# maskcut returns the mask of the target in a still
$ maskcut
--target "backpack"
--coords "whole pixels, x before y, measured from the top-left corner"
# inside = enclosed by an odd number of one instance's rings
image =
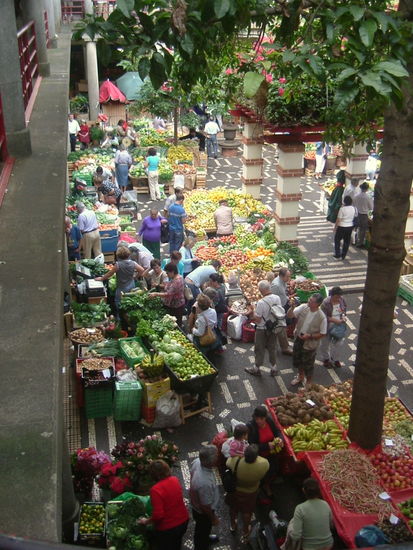
[[[231,493],[235,492],[236,488],[236,474],[239,463],[242,457],[239,457],[237,461],[235,466],[234,471],[227,467],[226,468],[222,476],[222,480],[223,486],[226,492],[227,493]]]
[[[161,226],[161,237],[160,239],[161,243],[168,243],[169,241],[169,223],[162,223]]]
[[[286,327],[286,313],[284,309],[281,305],[275,304],[271,305],[267,302],[266,302],[270,307],[270,312],[269,310],[270,318],[266,321],[264,317],[266,330],[271,331],[277,330],[277,332],[280,332],[282,328]]]

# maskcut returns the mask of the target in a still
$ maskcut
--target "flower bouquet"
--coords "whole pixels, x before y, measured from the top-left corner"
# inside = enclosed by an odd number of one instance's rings
[[[90,499],[94,480],[96,476],[100,473],[102,467],[107,464],[111,465],[111,458],[105,453],[101,451],[98,451],[93,447],[78,449],[71,457],[71,467],[75,493],[83,495],[85,500]]]

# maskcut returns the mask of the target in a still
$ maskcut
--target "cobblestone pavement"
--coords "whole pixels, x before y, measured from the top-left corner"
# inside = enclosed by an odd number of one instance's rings
[[[163,435],[178,444],[181,450],[181,459],[178,474],[187,490],[189,481],[189,467],[200,446],[207,442],[233,418],[243,421],[248,421],[255,405],[262,403],[266,398],[284,394],[291,389],[290,382],[294,375],[290,357],[278,356],[279,375],[274,378],[270,378],[268,364],[262,378],[251,377],[244,371],[244,367],[253,364],[253,345],[232,342],[223,356],[218,359],[219,374],[212,388],[213,414],[203,413],[190,419],[173,433]],[[321,188],[310,178],[303,177],[302,189],[303,197],[300,211],[299,237],[300,245],[310,261],[310,268],[320,280],[330,287],[338,284],[345,289],[350,330],[342,350],[344,366],[340,369],[326,369],[317,360],[314,381],[326,385],[346,380],[353,376],[359,314],[365,275],[367,253],[351,246],[347,261],[338,263],[333,261],[332,226],[325,219],[325,215],[320,209]],[[125,438],[136,439],[147,433],[148,429],[138,423],[116,423],[112,418],[87,421],[82,415],[78,420],[75,406],[70,406],[74,399],[74,392],[69,375],[67,381],[66,414],[69,444],[72,449],[78,446],[94,446],[107,451]],[[388,389],[391,394],[400,397],[409,407],[413,409],[413,397],[411,387],[413,383],[412,354],[412,340],[413,314],[411,306],[398,299],[399,314],[394,323],[394,335],[392,339],[388,378]],[[207,186],[225,185],[229,187],[241,187],[241,162],[239,158],[229,159],[209,159]],[[274,208],[274,191],[276,182],[275,161],[275,149],[271,146],[265,149],[265,177],[261,197],[264,203]],[[228,550],[242,547],[237,539],[230,535],[227,511],[223,503],[220,513],[222,520],[218,530],[221,539],[219,545],[212,547],[218,550]],[[289,516],[299,499],[298,492],[291,486],[279,489],[280,511],[284,516]],[[192,549],[191,526],[185,539],[185,548]],[[147,214],[148,204],[143,202],[140,217]]]

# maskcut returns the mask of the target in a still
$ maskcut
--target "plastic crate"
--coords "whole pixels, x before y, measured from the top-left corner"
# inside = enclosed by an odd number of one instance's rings
[[[154,422],[156,414],[156,407],[149,407],[142,404],[141,412],[141,416],[143,420],[145,420],[148,424],[152,424]]]
[[[118,236],[118,229],[114,228],[115,229],[110,229],[100,230],[99,232],[101,239],[106,239]]]
[[[129,355],[124,348],[123,343],[126,342],[130,342],[135,341],[139,343],[145,351],[145,355],[149,353],[139,337],[131,337],[129,338],[123,338],[119,339],[119,343],[121,355],[122,357],[130,368],[132,368],[136,365],[140,363],[140,361],[137,357]]]
[[[120,421],[136,421],[140,419],[141,415],[142,387],[139,381],[117,381],[115,384],[115,388],[113,406],[113,415],[115,420]]]
[[[113,387],[103,387],[93,388],[84,388],[85,408],[86,418],[90,419],[93,418],[100,418],[112,416],[113,410]]]
[[[112,252],[116,251],[118,243],[119,237],[118,233],[115,236],[107,238],[101,238],[101,249],[103,253]]]
[[[410,294],[408,291],[401,287],[399,287],[398,290],[398,296],[405,300],[411,305],[413,305],[413,294]]]
[[[80,533],[79,531],[78,541],[84,544],[96,545],[100,545],[105,542],[106,520],[106,513],[105,515],[105,520],[104,524],[103,531],[99,533]],[[80,507],[79,525],[80,527],[82,520],[82,515],[86,506],[98,506],[104,508],[104,502],[86,502]]]
[[[324,298],[327,297],[327,289],[325,285],[323,285],[318,289],[316,288],[312,291],[304,291],[300,289],[296,289],[296,294],[298,298],[299,298],[301,303],[306,303],[311,296],[315,293],[320,293]]]

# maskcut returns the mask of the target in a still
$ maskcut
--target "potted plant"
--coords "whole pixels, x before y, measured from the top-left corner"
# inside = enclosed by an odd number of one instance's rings
[[[93,145],[98,146],[103,138],[104,136],[104,132],[102,128],[98,125],[95,125],[90,128],[90,137]]]

